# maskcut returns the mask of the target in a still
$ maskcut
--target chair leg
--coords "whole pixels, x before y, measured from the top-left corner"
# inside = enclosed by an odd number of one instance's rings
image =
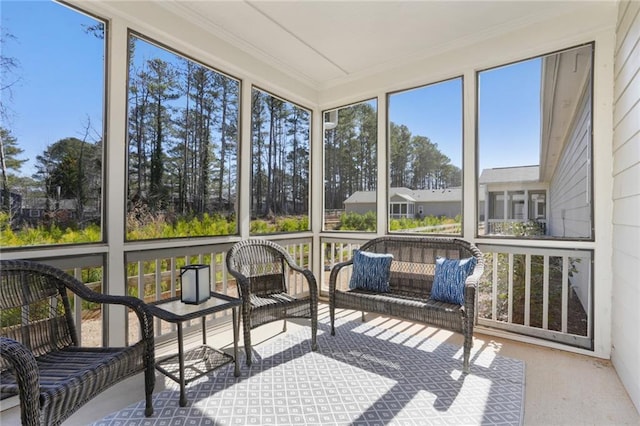
[[[335,336],[335,307],[332,303],[330,306],[330,329],[331,327],[330,334],[333,336]]]
[[[469,365],[470,361],[470,354],[473,342],[473,337],[471,336],[465,335],[464,337],[463,360],[463,373],[468,374],[470,371]]]
[[[317,351],[317,313],[316,315],[312,315],[311,321],[312,329],[312,351]]]
[[[283,333],[287,331],[287,322],[286,317],[283,321]]]
[[[364,322],[365,322],[365,312],[363,311],[361,311],[361,321]]]
[[[152,393],[147,392],[146,395],[146,400],[145,415],[146,417],[150,417],[152,416],[154,411],[152,403]]]
[[[155,372],[154,361],[150,360],[148,365],[145,369],[145,416],[148,417],[152,416],[154,411],[152,402],[152,398],[153,392],[155,385]]]
[[[251,367],[252,359],[252,353],[251,336],[250,325],[248,321],[243,321],[244,340],[244,344],[246,356],[246,365]]]

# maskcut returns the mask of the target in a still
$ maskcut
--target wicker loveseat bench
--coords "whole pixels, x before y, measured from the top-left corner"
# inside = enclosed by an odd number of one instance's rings
[[[353,259],[335,265],[332,269],[329,281],[331,334],[335,335],[335,317],[336,309],[349,309],[362,311],[364,321],[364,312],[371,312],[428,324],[441,328],[460,333],[464,336],[463,371],[468,372],[473,333],[477,286],[484,269],[483,255],[476,246],[462,239],[433,237],[395,236],[384,236],[369,241],[362,245],[359,250],[367,253],[389,254],[393,256],[389,270],[388,291],[382,292],[358,288],[346,288],[348,274],[353,268]],[[464,282],[464,304],[451,303],[434,300],[431,296],[435,273],[437,257],[460,260],[475,257],[475,266]]]
[[[19,395],[22,425],[57,425],[61,423],[83,405],[107,388],[139,372],[145,372],[145,413],[148,417],[153,413],[152,396],[155,382],[153,317],[143,301],[133,297],[101,294],[93,291],[73,277],[56,268],[38,262],[15,260],[1,260],[0,265],[0,315],[2,322],[0,329],[0,395],[3,399]],[[140,319],[141,335],[139,342],[123,347],[80,347],[72,314],[72,300],[69,296],[75,294],[86,301],[103,304],[119,304],[132,309]]]

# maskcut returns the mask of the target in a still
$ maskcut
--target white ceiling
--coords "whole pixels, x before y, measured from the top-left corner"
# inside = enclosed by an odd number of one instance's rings
[[[399,67],[446,51],[463,47],[557,16],[565,15],[582,6],[580,1],[528,1],[522,0],[500,1],[280,1],[229,0],[225,1],[178,1],[158,0],[158,5],[180,16],[251,55],[316,88],[329,88],[344,81]]]

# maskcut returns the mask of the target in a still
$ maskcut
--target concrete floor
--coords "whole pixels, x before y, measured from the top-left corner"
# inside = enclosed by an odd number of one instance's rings
[[[508,357],[520,359],[525,362],[526,379],[524,425],[640,425],[640,417],[609,361],[475,333],[474,351],[486,351]],[[143,398],[144,392],[142,375],[137,375],[109,389],[79,410],[65,422],[64,426],[86,425]],[[400,332],[424,336],[457,345],[462,345],[462,336],[442,330],[405,321],[372,315],[367,315],[367,321],[373,325],[388,328]],[[226,323],[211,328],[208,342],[230,350],[233,342],[230,324]],[[281,332],[281,321],[259,327],[253,331],[254,345],[264,342]],[[0,412],[0,425],[20,425],[18,406]],[[360,314],[352,311],[339,311],[338,316],[360,321]],[[298,327],[307,327],[308,321],[289,321],[289,332]],[[166,377],[157,375],[156,391],[163,390]],[[328,318],[328,306],[321,303],[319,317]],[[158,347],[157,356],[174,349],[170,346]],[[186,345],[199,343],[198,336],[192,336]]]

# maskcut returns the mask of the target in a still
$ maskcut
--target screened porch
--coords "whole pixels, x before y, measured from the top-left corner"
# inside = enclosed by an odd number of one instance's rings
[[[487,3],[403,2],[358,3],[283,2],[75,1],[59,2],[3,2],[3,58],[11,59],[4,75],[31,83],[11,85],[1,104],[12,112],[2,126],[3,172],[0,255],[5,259],[33,259],[64,269],[100,293],[132,295],[151,302],[180,295],[180,267],[191,264],[209,265],[212,290],[237,297],[236,284],[225,268],[225,255],[234,243],[254,236],[283,245],[299,264],[313,271],[320,288],[321,315],[326,315],[331,266],[348,259],[356,248],[376,235],[395,234],[453,236],[472,241],[485,255],[485,274],[477,294],[476,345],[487,351],[523,359],[527,362],[525,424],[637,424],[640,392],[637,334],[639,287],[631,271],[638,270],[638,179],[640,9],[636,2],[491,2]],[[118,345],[137,339],[139,331],[123,309],[104,310],[76,298],[74,306],[81,342],[89,346]],[[374,324],[428,334],[454,343],[460,337],[371,314]],[[175,340],[176,328],[157,319],[154,330],[160,352]],[[207,319],[213,339],[229,340],[229,318],[221,314]],[[114,387],[106,397],[112,412],[136,401]],[[29,16],[52,16],[42,21],[36,42],[27,38]],[[69,424],[81,424],[101,418],[88,404]],[[3,402],[2,419],[15,419],[15,409]],[[584,393],[606,383],[598,399]],[[44,101],[73,98],[79,106]],[[302,283],[291,281],[292,294],[302,291]],[[39,55],[53,65],[32,64]],[[259,332],[268,341],[272,327]],[[29,107],[41,101],[41,111]]]

